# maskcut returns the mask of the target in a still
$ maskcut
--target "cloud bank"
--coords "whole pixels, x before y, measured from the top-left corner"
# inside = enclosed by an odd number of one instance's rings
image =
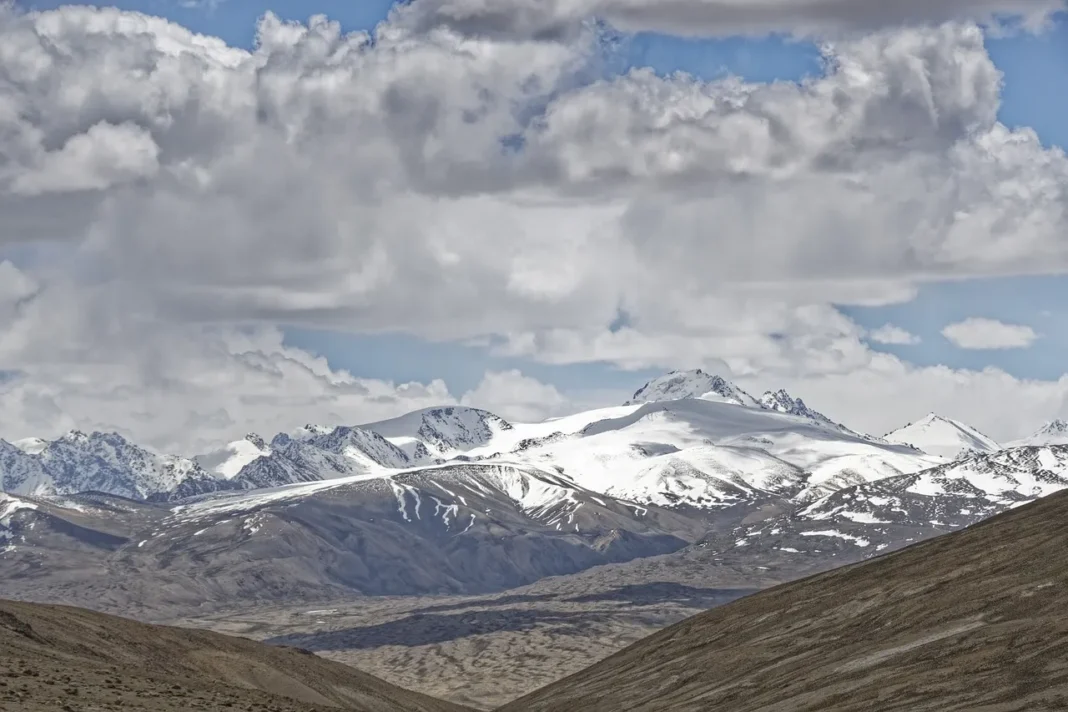
[[[672,34],[712,36],[777,33],[807,34],[849,31],[869,31],[886,27],[964,19],[990,22],[1009,16],[1031,27],[1041,26],[1052,14],[1065,8],[1062,0],[874,0],[425,0],[413,3],[402,15],[405,20],[423,28],[444,25],[466,34],[492,36],[515,36],[553,38],[565,37],[590,18],[595,16],[626,30],[667,32]]]
[[[891,17],[875,3],[803,2],[781,22],[824,27],[825,76],[802,83],[751,84],[734,77],[712,81],[635,69],[621,76],[604,76],[607,47],[597,24],[572,20],[599,14],[621,23],[650,14],[644,3],[415,1],[375,31],[346,34],[324,16],[299,25],[264,15],[253,51],[234,48],[161,19],[134,13],[74,6],[39,14],[0,8],[0,336],[0,392],[0,433],[13,436],[65,427],[125,427],[165,445],[238,435],[270,410],[260,430],[298,419],[360,422],[439,400],[460,401],[441,384],[403,386],[359,380],[282,343],[279,329],[289,325],[365,332],[400,331],[430,340],[484,339],[501,353],[552,363],[606,361],[627,368],[723,364],[736,377],[807,383],[857,374],[903,379],[864,344],[864,332],[831,305],[906,302],[924,280],[1064,272],[1068,267],[1068,158],[1042,146],[1034,132],[997,123],[1002,78],[985,49],[983,32],[951,3],[907,4]],[[489,374],[478,400],[529,414],[559,412],[558,394],[507,374]],[[664,18],[695,12],[762,32],[777,3],[737,3],[669,3]],[[970,4],[970,11],[1045,12],[1049,3]]]

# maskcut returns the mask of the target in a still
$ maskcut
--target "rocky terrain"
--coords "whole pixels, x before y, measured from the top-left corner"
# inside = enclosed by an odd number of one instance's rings
[[[1063,710],[1068,702],[1068,622],[1062,614],[1068,602],[1068,494],[1060,493],[955,533],[883,557],[768,590],[702,614],[661,631],[598,664],[503,707],[501,712],[615,711],[697,712],[715,708],[746,712],[785,710],[833,712],[866,709],[910,712],[968,710]]]
[[[79,609],[0,601],[0,709],[36,712],[131,710],[144,712],[250,710],[277,712],[321,712],[340,709],[356,712],[462,712],[463,708],[397,688],[369,675],[300,650],[268,645],[203,631],[153,626]]]

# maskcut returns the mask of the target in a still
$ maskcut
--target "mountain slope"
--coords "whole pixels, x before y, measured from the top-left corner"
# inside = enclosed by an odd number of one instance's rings
[[[323,601],[360,595],[406,595],[488,593],[531,583],[544,577],[572,574],[598,565],[675,552],[701,537],[705,529],[700,520],[665,510],[597,495],[555,473],[490,463],[458,463],[388,476],[360,476],[197,498],[176,506],[132,501],[104,495],[83,495],[66,498],[10,498],[0,522],[0,590],[6,596],[73,603],[127,612],[264,603]]]
[[[462,712],[465,708],[406,691],[359,671],[295,649],[277,647],[203,631],[148,625],[80,609],[0,601],[0,709],[45,711],[114,709],[151,711],[256,709],[283,712],[311,712],[342,708],[356,712]]]
[[[955,460],[972,452],[983,453],[994,452],[1002,448],[998,443],[966,424],[931,413],[919,420],[884,436],[888,442],[909,445],[929,454]]]
[[[702,614],[664,630],[590,668],[502,708],[502,712],[614,711],[661,712],[811,710],[834,712],[873,709],[888,712],[1061,709],[1068,698],[1068,621],[1062,613],[1068,602],[1068,493],[1060,493],[958,532],[874,560],[768,590]]]

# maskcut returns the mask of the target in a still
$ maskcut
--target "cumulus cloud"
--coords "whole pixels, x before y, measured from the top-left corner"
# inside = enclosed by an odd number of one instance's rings
[[[575,405],[554,387],[524,375],[520,370],[512,370],[487,373],[477,387],[464,395],[461,401],[463,405],[485,409],[517,422],[537,422],[569,412]]]
[[[904,329],[892,324],[886,324],[874,330],[868,335],[870,339],[876,343],[890,345],[915,345],[921,342],[920,338]]]
[[[1028,348],[1040,337],[1031,327],[1024,325],[1007,324],[997,320],[982,318],[969,318],[962,321],[948,325],[940,332],[958,348],[978,350],[990,350]]]
[[[30,436],[54,437],[71,428],[119,432],[163,451],[195,454],[251,431],[269,435],[310,422],[334,424],[372,422],[421,408],[456,403],[444,382],[398,383],[354,377],[348,372],[331,369],[324,359],[285,345],[279,330],[268,328],[249,330],[187,328],[158,330],[146,325],[139,333],[145,341],[141,349],[96,347],[80,364],[49,358],[38,364],[27,363],[9,379],[0,381],[0,434],[7,439]]]
[[[47,193],[58,193],[102,190],[141,178],[150,178],[158,169],[159,149],[148,132],[138,126],[128,123],[116,126],[105,121],[89,127],[85,133],[74,135],[58,150],[42,153],[34,166],[18,171],[11,182],[10,189],[16,195],[31,196]]]
[[[441,385],[370,384],[328,369],[308,354],[279,345],[279,327],[294,325],[374,332],[399,331],[435,340],[486,339],[504,353],[552,362],[606,361],[631,368],[720,361],[738,376],[842,377],[871,365],[862,330],[829,305],[906,302],[925,279],[1068,271],[1068,159],[1027,129],[1011,130],[997,122],[1001,77],[987,53],[981,28],[966,22],[884,29],[823,44],[827,75],[799,84],[661,77],[640,69],[604,79],[599,28],[589,22],[530,32],[472,32],[441,14],[468,7],[467,22],[497,5],[418,2],[400,10],[371,37],[316,16],[304,25],[264,16],[253,51],[233,48],[155,17],[79,6],[31,14],[0,4],[0,246],[33,258],[10,261],[11,288],[0,284],[0,370],[23,374],[4,384],[0,405],[7,424],[51,430],[67,421],[140,428],[153,442],[214,437],[224,430],[273,429],[271,407],[308,420],[371,421],[380,411],[456,399]],[[549,413],[563,405],[517,375],[490,374],[487,388],[516,392],[518,407]],[[569,18],[577,5],[561,0],[524,6],[534,26],[543,7]],[[907,11],[898,20],[942,18]],[[626,328],[610,328],[623,310]]]

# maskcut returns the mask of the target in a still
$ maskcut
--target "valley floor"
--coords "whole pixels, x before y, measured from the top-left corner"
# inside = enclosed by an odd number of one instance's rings
[[[229,610],[166,621],[306,649],[367,672],[399,686],[459,704],[489,710],[578,671],[671,624],[753,592],[827,567],[816,562],[794,567],[773,564],[762,572],[739,557],[723,556],[717,561],[694,551],[597,568],[576,575],[546,579],[535,584],[495,595],[393,598],[373,597],[309,606],[259,607],[253,610]]]

